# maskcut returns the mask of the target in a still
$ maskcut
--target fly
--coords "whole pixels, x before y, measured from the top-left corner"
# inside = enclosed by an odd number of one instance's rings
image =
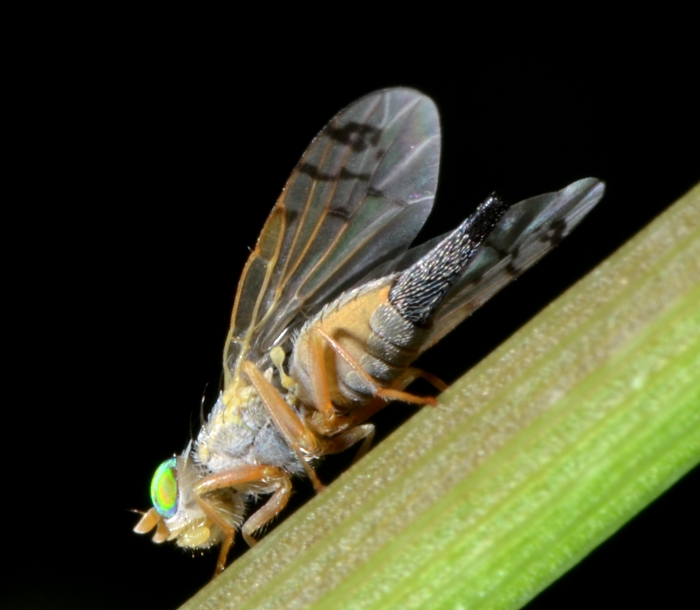
[[[492,194],[455,231],[408,250],[433,206],[439,167],[441,125],[433,100],[412,89],[392,88],[369,94],[340,111],[312,142],[292,174],[265,225],[239,281],[224,353],[224,387],[196,439],[178,456],[167,460],[157,469],[150,488],[154,507],[144,514],[134,530],[143,534],[155,528],[154,541],[174,540],[182,547],[198,549],[221,544],[216,573],[223,571],[237,529],[252,547],[255,532],[270,522],[288,504],[294,476],[308,476],[318,492],[324,489],[314,470],[319,459],[361,443],[360,455],[369,448],[375,429],[367,420],[393,399],[420,405],[436,403],[434,397],[409,394],[406,386],[421,376],[441,390],[445,385],[434,376],[410,366],[417,357],[565,238],[603,196],[604,183],[592,178],[578,180],[559,191],[540,195],[510,206]],[[261,495],[270,497],[249,517],[247,503]]]

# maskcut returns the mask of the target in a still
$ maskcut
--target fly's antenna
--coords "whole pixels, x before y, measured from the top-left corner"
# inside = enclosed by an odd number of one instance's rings
[[[223,370],[221,370],[219,377],[219,390],[221,393],[224,389],[224,385],[225,375]]]
[[[205,383],[202,392],[202,400],[199,401],[199,423],[200,427],[205,425],[204,416],[204,404],[207,399],[207,388],[209,387],[209,383]],[[190,418],[190,435],[193,439],[192,432],[192,422]]]
[[[204,411],[204,406],[206,398],[206,394],[208,387],[208,383],[206,383],[204,389],[202,393],[202,397],[200,403],[200,408],[199,412],[200,420],[200,426],[204,426],[205,422]]]
[[[204,427],[205,422],[206,424],[204,413],[204,407],[206,400],[206,394],[209,384],[205,382],[205,386],[202,393],[202,397],[200,402],[199,413],[199,427]],[[193,419],[194,413],[190,411],[189,438],[188,442],[192,443],[196,437],[194,423]]]
[[[429,252],[410,267],[400,274],[389,294],[389,300],[403,318],[419,326],[424,326],[429,323],[431,315],[439,306],[449,289],[459,277],[462,271],[509,207],[500,197],[493,193],[478,206],[475,212],[471,215],[456,229]]]

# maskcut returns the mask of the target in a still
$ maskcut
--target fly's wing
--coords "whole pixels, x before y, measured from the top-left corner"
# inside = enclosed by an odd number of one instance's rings
[[[260,361],[272,346],[280,344],[324,304],[352,286],[374,266],[402,254],[419,231],[431,209],[437,184],[440,150],[440,130],[437,110],[430,99],[416,91],[398,88],[379,91],[362,98],[341,111],[312,142],[292,174],[270,215],[244,269],[237,291],[229,334],[224,351],[225,386],[238,376],[243,359]]]
[[[431,334],[422,351],[433,345],[500,290],[534,264],[554,247],[560,243],[599,201],[604,193],[604,184],[597,179],[587,178],[573,183],[558,192],[544,194],[519,202],[508,209],[461,274],[459,279],[452,287],[432,319]],[[405,258],[409,262],[417,257],[410,250]],[[415,254],[422,254],[424,249],[421,245]],[[402,259],[401,267],[408,266]]]

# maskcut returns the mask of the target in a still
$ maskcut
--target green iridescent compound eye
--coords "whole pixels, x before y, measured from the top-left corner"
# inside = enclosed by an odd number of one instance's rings
[[[166,519],[174,516],[177,510],[178,491],[177,472],[177,462],[176,458],[171,458],[160,465],[157,469],[153,477],[151,484],[151,496],[153,504],[159,514]]]

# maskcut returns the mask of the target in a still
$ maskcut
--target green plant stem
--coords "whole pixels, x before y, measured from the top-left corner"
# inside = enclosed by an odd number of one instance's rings
[[[441,395],[439,408],[425,408],[333,484],[278,527],[182,608],[316,608],[320,609],[519,608],[586,555],[700,461],[700,190],[698,186]]]

